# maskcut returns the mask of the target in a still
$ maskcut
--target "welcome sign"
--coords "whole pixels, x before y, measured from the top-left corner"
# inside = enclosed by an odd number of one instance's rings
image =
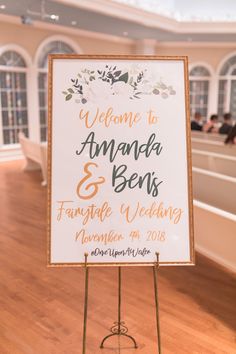
[[[49,137],[48,141],[49,159],[49,265],[82,265],[84,261],[84,254],[88,252],[88,264],[93,265],[153,265],[158,251],[161,265],[194,264],[190,149],[187,65],[187,57],[123,56],[97,56],[51,55],[49,65]]]

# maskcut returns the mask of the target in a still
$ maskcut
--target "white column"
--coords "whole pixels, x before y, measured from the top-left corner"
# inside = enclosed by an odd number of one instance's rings
[[[217,114],[218,106],[218,78],[216,74],[214,74],[211,78],[209,85],[209,89],[208,108],[208,118],[213,114]]]
[[[29,69],[27,77],[27,90],[28,112],[29,134],[29,138],[34,141],[39,142],[40,142],[40,132],[39,111],[39,106],[38,87],[37,76],[38,74],[37,69],[33,64]]]
[[[136,54],[145,55],[155,55],[156,53],[156,47],[157,41],[152,39],[145,39],[143,40],[137,40],[136,43],[135,52]]]

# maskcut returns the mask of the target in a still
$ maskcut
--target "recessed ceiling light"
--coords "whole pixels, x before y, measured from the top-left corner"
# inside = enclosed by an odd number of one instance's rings
[[[1,6],[0,4],[0,9],[3,10],[6,8],[6,5],[2,4]]]
[[[72,22],[71,20],[71,25],[73,25],[73,26],[77,25],[77,21],[73,20]]]
[[[128,36],[128,32],[126,31],[124,31],[123,34],[124,36]]]
[[[53,15],[50,15],[50,18],[53,20],[59,20],[59,16],[55,14],[51,14]]]

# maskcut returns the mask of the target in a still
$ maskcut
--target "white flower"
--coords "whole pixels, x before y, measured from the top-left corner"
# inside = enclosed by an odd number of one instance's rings
[[[129,76],[134,76],[138,75],[142,70],[143,72],[143,68],[142,65],[132,64],[134,65],[130,65],[132,66],[126,70],[129,72]]]
[[[117,81],[112,85],[113,91],[114,94],[116,95],[130,97],[133,95],[134,91],[133,87],[132,87],[128,84],[123,81]]]
[[[83,88],[83,96],[87,101],[96,102],[97,102],[102,99],[108,99],[111,97],[112,93],[112,91],[111,84],[107,82],[101,80],[95,81],[89,82],[89,85],[84,85]]]

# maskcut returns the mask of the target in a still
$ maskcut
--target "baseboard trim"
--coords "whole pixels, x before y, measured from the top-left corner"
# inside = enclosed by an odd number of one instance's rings
[[[19,145],[17,146],[7,148],[3,147],[5,148],[0,149],[0,162],[4,162],[16,160],[23,159],[24,157],[24,156]]]

